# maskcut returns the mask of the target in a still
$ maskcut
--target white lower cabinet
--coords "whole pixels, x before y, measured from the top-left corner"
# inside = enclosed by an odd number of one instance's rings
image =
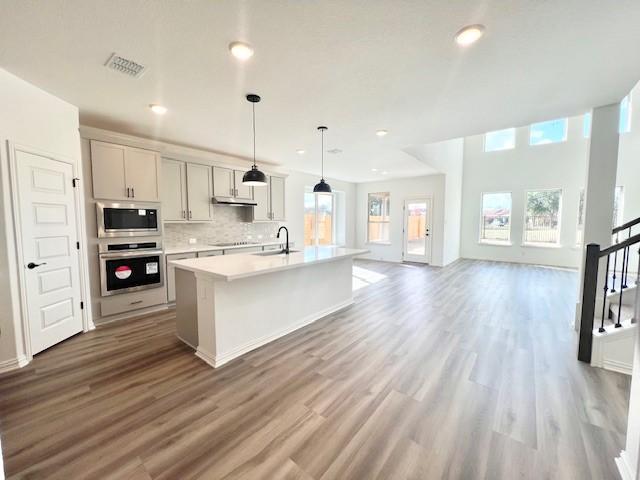
[[[257,246],[255,247],[245,247],[229,249],[224,250],[224,254],[226,255],[239,254],[253,253],[262,251],[262,247],[261,246]]]
[[[105,297],[100,300],[100,312],[102,317],[107,317],[113,315],[125,313],[140,309],[158,305],[162,305],[167,303],[167,293],[164,287],[160,287],[137,292],[133,292]]]
[[[211,251],[202,251],[197,253],[198,258],[206,257],[223,255],[223,250],[213,250]]]
[[[196,258],[197,254],[195,253],[184,253],[180,254],[171,254],[165,256],[167,262],[165,271],[166,273],[167,297],[168,302],[175,302],[176,298],[175,283],[175,267],[170,265],[169,262],[177,260],[182,260],[187,259]]]

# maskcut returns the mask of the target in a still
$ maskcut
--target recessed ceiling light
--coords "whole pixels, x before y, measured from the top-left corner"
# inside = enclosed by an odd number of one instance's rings
[[[306,152],[305,151],[304,149],[300,149],[296,150],[296,153],[300,155],[302,155]]]
[[[229,44],[229,49],[233,56],[242,61],[246,61],[248,59],[253,56],[254,52],[253,48],[249,44],[242,42],[236,41]]]
[[[372,168],[371,170],[372,172],[376,172],[379,170],[376,168]]]
[[[384,136],[388,134],[388,131],[383,129],[381,129],[376,131],[376,135],[380,137]]]
[[[466,46],[470,45],[474,43],[481,38],[485,30],[485,26],[478,24],[466,26],[456,33],[455,40],[458,44],[462,46]]]
[[[383,174],[381,175],[387,175],[387,173],[389,172],[385,171],[380,172]]]
[[[149,107],[153,113],[157,114],[158,115],[163,115],[167,112],[167,108],[161,105],[155,104],[150,104]]]

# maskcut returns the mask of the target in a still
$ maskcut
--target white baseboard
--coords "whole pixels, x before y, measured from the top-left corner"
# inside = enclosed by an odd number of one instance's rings
[[[26,366],[29,362],[26,356],[22,355],[21,356],[0,362],[0,373],[4,373]]]
[[[312,323],[320,319],[350,306],[354,303],[353,298],[347,301],[316,313],[310,315],[304,318],[299,322],[273,333],[251,341],[226,352],[217,355],[213,355],[209,352],[207,352],[198,347],[195,354],[208,364],[215,368],[222,366],[232,360],[275,340]]]
[[[615,458],[615,461],[619,472],[623,480],[635,480],[636,478],[634,475],[632,466],[629,465],[628,458],[626,451],[622,450],[620,456]]]

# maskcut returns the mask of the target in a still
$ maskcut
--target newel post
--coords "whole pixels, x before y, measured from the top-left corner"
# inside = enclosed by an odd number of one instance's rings
[[[581,306],[580,327],[579,334],[578,357],[580,361],[590,363],[592,350],[593,336],[592,334],[594,321],[598,274],[598,270],[600,245],[592,243],[587,245],[586,250],[584,272],[583,295]]]

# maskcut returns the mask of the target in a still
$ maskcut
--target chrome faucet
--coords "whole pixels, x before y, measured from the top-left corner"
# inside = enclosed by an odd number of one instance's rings
[[[284,229],[286,233],[286,245],[282,252],[288,255],[290,253],[289,244],[289,233],[287,227],[283,226],[281,226],[278,230],[277,234],[277,238],[280,238],[280,233],[282,229]]]

